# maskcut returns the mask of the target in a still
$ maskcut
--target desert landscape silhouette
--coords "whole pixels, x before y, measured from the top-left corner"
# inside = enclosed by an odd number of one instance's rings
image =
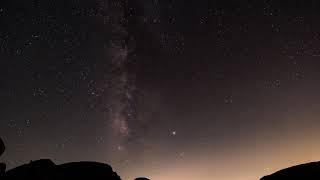
[[[82,179],[101,180],[121,180],[121,177],[114,171],[110,165],[104,163],[84,161],[77,162],[73,162],[57,165],[49,159],[39,159],[41,160],[30,161],[30,163],[25,164],[6,171],[6,167],[5,163],[0,163],[0,180],[72,180]],[[320,180],[320,162],[312,162],[309,163],[298,165],[281,170],[269,175],[264,176],[260,180]],[[0,137],[0,156],[4,153],[5,149],[5,145]],[[134,180],[151,180],[145,177],[138,177]]]
[[[319,180],[320,178],[320,162],[312,162],[304,164],[303,164],[283,169],[274,173],[273,174],[262,177],[261,180]]]
[[[121,180],[120,176],[114,171],[110,165],[104,163],[94,162],[84,162],[86,161],[78,162],[73,162],[57,165],[49,159],[41,159],[39,160],[31,161],[30,163],[22,165],[6,171],[6,167],[4,163],[0,163],[0,179],[3,180],[65,180],[88,179],[97,180]],[[0,137],[0,156],[5,152],[5,146],[3,140]],[[150,180],[147,178],[143,177],[139,177],[134,180]]]

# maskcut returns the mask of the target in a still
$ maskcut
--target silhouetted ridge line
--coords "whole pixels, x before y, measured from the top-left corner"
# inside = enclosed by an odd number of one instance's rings
[[[150,180],[150,179],[143,177],[137,177],[139,178],[135,178],[135,180]]]
[[[276,172],[270,175],[262,177],[261,180],[320,180],[320,162],[313,162],[309,163],[293,166]]]
[[[95,180],[121,180],[117,173],[113,171],[111,167],[107,164],[95,162],[73,162],[59,165],[55,165],[51,160],[47,159],[41,159],[43,160],[31,161],[30,163],[17,167],[6,172],[1,176],[1,180],[35,180],[74,180],[78,179]]]
[[[10,170],[6,171],[6,165],[0,162],[0,180],[83,180],[121,180],[117,173],[113,171],[112,167],[109,165],[104,163],[85,161],[75,162],[71,162],[63,164],[57,165],[49,159],[39,159],[41,160],[31,161],[30,163],[19,166]],[[5,150],[5,145],[0,137],[0,155],[2,155]],[[148,178],[140,177],[134,180],[149,180]]]

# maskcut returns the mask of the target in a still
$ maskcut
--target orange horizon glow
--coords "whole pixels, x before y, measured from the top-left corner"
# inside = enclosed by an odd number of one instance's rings
[[[184,157],[179,160],[173,160],[172,163],[159,160],[152,163],[139,164],[140,167],[127,172],[119,172],[123,174],[122,179],[129,180],[142,175],[151,179],[152,180],[192,180],[196,179],[209,180],[217,179],[222,180],[257,180],[264,176],[275,172],[279,170],[299,164],[316,161],[320,160],[320,152],[318,151],[320,145],[316,143],[316,138],[305,140],[301,137],[300,139],[293,139],[286,142],[278,141],[277,145],[271,142],[266,145],[256,144],[255,152],[250,152],[250,149],[238,147],[237,148],[228,150],[223,157],[215,157],[214,152],[211,155],[199,153]]]

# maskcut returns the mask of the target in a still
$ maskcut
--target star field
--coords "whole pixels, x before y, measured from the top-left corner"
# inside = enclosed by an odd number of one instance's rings
[[[320,160],[317,139],[320,125],[317,119],[319,115],[319,73],[320,39],[316,1],[287,3],[269,0],[232,2],[213,1],[151,0],[109,0],[31,1],[5,0],[0,5],[0,135],[5,141],[7,149],[1,160],[12,168],[35,159],[50,158],[57,163],[72,161],[88,160],[109,163],[124,179],[145,176],[155,179],[226,179],[255,179],[281,168],[303,162]]]

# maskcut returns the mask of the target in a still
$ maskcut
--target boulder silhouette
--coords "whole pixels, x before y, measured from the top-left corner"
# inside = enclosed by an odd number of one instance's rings
[[[0,162],[0,180],[82,180],[80,179],[89,180],[121,180],[117,173],[113,171],[112,167],[107,164],[96,162],[85,161],[77,162],[73,162],[57,165],[49,159],[40,159],[17,167],[10,170],[6,171],[6,165]],[[5,150],[5,145],[0,137],[0,155],[2,155]],[[150,180],[147,178],[141,177],[134,180]]]
[[[10,170],[6,172],[1,176],[1,180],[61,180],[75,180],[79,179],[94,180],[121,180],[119,176],[112,170],[111,166],[107,164],[95,162],[74,162],[58,165],[54,164],[51,160],[47,159],[41,159],[43,160],[32,161],[28,164],[23,165]]]
[[[4,153],[5,149],[5,146],[3,141],[0,137],[0,156]]]
[[[32,161],[28,164],[25,164],[15,168],[8,171],[3,175],[4,179],[11,180],[25,179],[29,180],[34,179],[34,180],[39,179],[53,179],[52,177],[54,176],[55,172],[55,166],[56,166],[52,161],[47,159],[43,159],[43,160]]]
[[[0,158],[1,156],[4,152],[5,150],[5,146],[3,141],[0,137]],[[0,163],[0,177],[3,173],[4,175],[4,173],[6,169],[6,164],[5,164],[1,162]]]
[[[320,180],[320,162],[310,162],[312,163],[308,163],[295,166],[284,169],[276,172],[270,175],[264,177],[260,179],[263,180]]]
[[[73,162],[71,163],[64,164],[56,166],[56,179],[78,179],[107,180],[121,180],[119,176],[112,170],[111,166],[110,166],[106,164],[95,162]]]

